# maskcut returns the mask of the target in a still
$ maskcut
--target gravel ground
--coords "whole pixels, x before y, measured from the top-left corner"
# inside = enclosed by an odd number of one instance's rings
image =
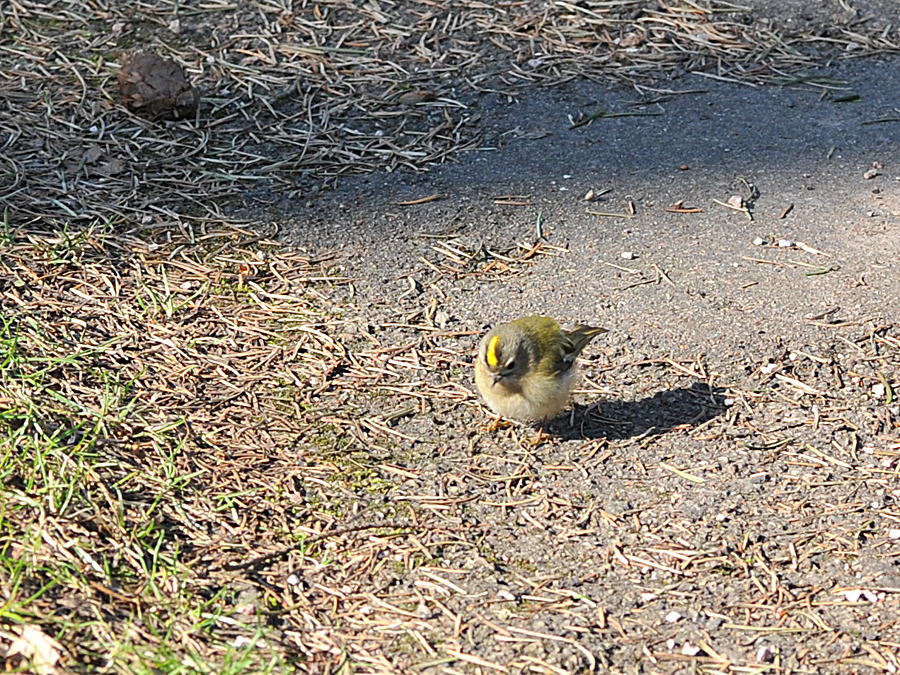
[[[900,638],[898,407],[890,385],[900,377],[900,352],[894,328],[900,237],[900,125],[896,122],[900,73],[896,57],[825,63],[812,80],[779,88],[753,87],[686,74],[643,92],[583,81],[510,98],[488,95],[466,103],[484,120],[480,147],[426,173],[380,173],[342,180],[334,191],[283,216],[284,238],[314,249],[338,247],[372,338],[385,345],[415,337],[416,331],[396,326],[425,315],[443,329],[427,344],[455,352],[466,363],[479,335],[493,323],[533,312],[610,327],[611,334],[593,342],[582,369],[587,378],[573,410],[551,423],[551,438],[534,448],[529,429],[486,430],[485,410],[435,397],[422,406],[429,414],[400,417],[393,429],[405,436],[376,457],[405,471],[387,493],[387,500],[433,510],[447,530],[468,532],[466,542],[440,546],[428,577],[399,575],[386,581],[391,587],[441,601],[421,604],[423,626],[473,667],[557,672],[609,667],[618,672],[690,672],[748,668],[760,672],[858,672],[896,668]],[[841,6],[800,3],[755,3],[778,24],[827,21]],[[423,383],[451,380],[473,389],[471,370],[460,362],[442,371],[412,370]],[[571,123],[596,110],[648,114],[595,120],[574,130]],[[363,411],[389,416],[400,404],[388,399],[361,403]],[[487,251],[532,258],[505,266]]]

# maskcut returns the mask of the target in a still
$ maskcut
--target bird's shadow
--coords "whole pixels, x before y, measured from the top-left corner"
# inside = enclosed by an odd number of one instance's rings
[[[660,391],[652,396],[634,401],[610,400],[601,400],[590,405],[576,404],[573,409],[551,420],[546,430],[564,440],[603,438],[611,440],[621,440],[660,434],[683,425],[695,427],[723,414],[727,408],[725,400],[727,390],[697,382],[688,387]]]

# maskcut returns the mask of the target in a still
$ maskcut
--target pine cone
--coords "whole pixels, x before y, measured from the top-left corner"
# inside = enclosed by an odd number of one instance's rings
[[[155,55],[139,52],[131,55],[122,56],[119,77],[120,95],[125,106],[133,112],[152,120],[177,120],[194,115],[201,99],[198,89],[189,83],[181,66],[172,60]]]

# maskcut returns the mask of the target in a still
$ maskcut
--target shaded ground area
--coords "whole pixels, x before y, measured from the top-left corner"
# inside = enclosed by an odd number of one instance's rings
[[[650,3],[355,3],[115,8],[16,3],[3,11],[4,205],[8,207],[0,255],[2,317],[0,579],[0,654],[6,667],[46,672],[621,672],[625,673],[894,672],[900,665],[900,404],[900,336],[896,332],[900,205],[899,22],[893,2],[756,2],[742,6]],[[487,325],[531,312],[609,327],[584,355],[582,391],[539,443],[533,429],[492,423],[473,391],[470,354]],[[130,116],[115,104],[113,55],[146,41],[179,57],[207,89],[199,120],[158,126]]]

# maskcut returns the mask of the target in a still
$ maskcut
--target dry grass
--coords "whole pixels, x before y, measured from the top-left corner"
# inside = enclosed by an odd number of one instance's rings
[[[403,168],[424,169],[478,143],[479,119],[465,104],[487,91],[515,97],[535,86],[553,86],[577,78],[614,80],[645,91],[662,77],[689,72],[751,85],[800,83],[827,89],[840,85],[809,74],[822,50],[849,57],[900,50],[897,32],[864,23],[820,35],[786,36],[745,20],[741,7],[717,0],[702,8],[692,3],[669,6],[635,0],[609,3],[525,2],[494,4],[469,1],[362,4],[336,0],[313,3],[204,3],[195,7],[160,1],[119,8],[117,4],[11,0],[1,8],[0,93],[8,112],[0,120],[4,139],[1,198],[15,223],[44,218],[58,223],[133,222],[152,225],[192,218],[218,220],[241,198],[263,204],[310,198],[341,173]],[[139,48],[154,50],[181,63],[205,92],[197,120],[159,126],[128,115],[117,102],[118,55]]]
[[[900,373],[900,345],[888,325],[868,325],[852,343],[853,365],[829,355],[787,361],[754,391],[715,390],[703,364],[667,361],[615,364],[636,380],[653,376],[671,384],[659,428],[640,428],[634,407],[579,410],[584,437],[576,451],[537,471],[535,449],[512,428],[502,440],[477,428],[473,394],[459,383],[474,335],[445,327],[436,305],[418,303],[413,280],[408,310],[373,329],[356,301],[352,277],[332,259],[280,247],[275,228],[239,222],[227,214],[245,192],[258,201],[308,198],[342,172],[429,166],[478,143],[478,125],[464,102],[487,91],[511,95],[585,76],[650,89],[657,77],[685,70],[751,84],[805,82],[807,86],[833,87],[802,75],[817,63],[810,49],[838,48],[847,56],[898,50],[895,31],[788,37],[740,22],[741,11],[726,3],[669,7],[640,2],[487,4],[478,2],[205,4],[12,2],[0,5],[0,95],[3,101],[0,195],[6,214],[0,251],[0,495],[0,655],[8,669],[23,667],[28,645],[47,654],[46,672],[548,672],[692,664],[700,673],[867,668],[892,672],[898,667],[898,587],[868,583],[838,589],[824,581],[835,565],[896,559],[893,535],[873,526],[872,499],[880,498],[879,523],[894,522],[899,446],[892,406]],[[796,488],[715,502],[727,523],[747,509],[793,517],[797,526],[780,540],[724,526],[694,533],[656,491],[728,476],[711,460],[686,469],[653,454],[661,430],[719,454],[739,429],[755,461]],[[181,62],[206,91],[199,119],[160,126],[130,116],[114,102],[118,53],[147,45]],[[467,275],[490,281],[517,274],[537,256],[565,254],[551,245],[523,243],[510,251],[472,251],[453,238],[435,239],[420,276],[440,292]],[[592,477],[623,478],[634,485],[636,503],[613,513],[594,505]],[[709,621],[686,642],[664,617],[675,608]],[[799,634],[807,646],[783,664],[780,650]],[[750,413],[786,421],[783,428],[757,428]],[[640,590],[641,600],[625,604],[626,591],[605,597],[608,588]],[[841,424],[831,446],[816,432]],[[835,484],[850,485],[842,502],[831,501]],[[511,552],[546,550],[547,561]],[[880,630],[859,637],[860,621]],[[599,360],[591,373],[615,367]]]

